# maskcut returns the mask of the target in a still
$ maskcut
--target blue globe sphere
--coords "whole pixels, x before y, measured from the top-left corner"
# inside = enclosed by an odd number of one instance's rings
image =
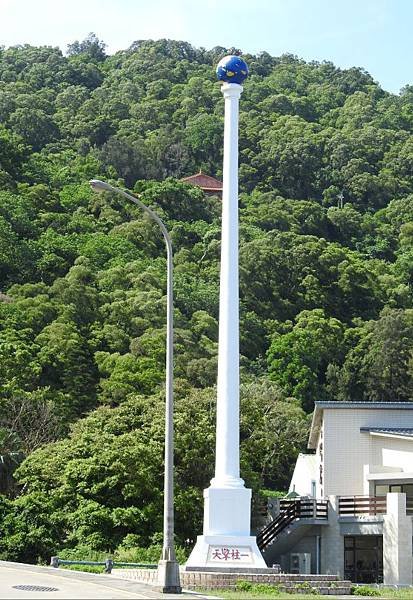
[[[216,73],[219,80],[231,83],[241,84],[247,78],[249,71],[246,63],[241,57],[234,55],[229,55],[221,59],[217,66]]]

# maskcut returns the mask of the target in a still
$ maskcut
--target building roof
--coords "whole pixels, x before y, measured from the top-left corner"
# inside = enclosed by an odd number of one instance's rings
[[[394,436],[401,437],[413,438],[413,428],[401,428],[393,427],[389,428],[385,427],[361,427],[359,432],[366,432],[374,434]]]
[[[308,449],[315,449],[317,444],[318,435],[322,420],[323,411],[326,409],[361,409],[382,410],[386,409],[401,410],[413,410],[413,402],[349,402],[325,401],[323,402],[315,402],[315,406],[309,438],[308,445]]]
[[[392,408],[413,410],[413,402],[350,402],[328,401],[315,401],[315,407],[323,409],[327,408],[338,409],[387,409]]]
[[[181,181],[196,186],[201,187],[204,191],[222,193],[223,187],[222,182],[215,178],[205,174],[199,171],[199,173],[188,177],[182,178]]]

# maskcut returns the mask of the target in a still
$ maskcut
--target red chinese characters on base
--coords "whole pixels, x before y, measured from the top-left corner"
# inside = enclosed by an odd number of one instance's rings
[[[243,553],[237,548],[219,547],[213,549],[211,559],[221,561],[235,561],[239,560],[242,561],[244,557],[249,558],[249,553]]]

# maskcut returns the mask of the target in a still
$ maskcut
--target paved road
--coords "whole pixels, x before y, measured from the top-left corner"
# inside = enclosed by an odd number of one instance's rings
[[[108,576],[78,572],[60,569],[0,561],[0,598],[4,600],[22,598],[43,600],[48,599],[80,599],[114,599],[118,600],[129,599],[153,599],[157,598],[172,599],[200,599],[206,597],[201,595],[188,592],[181,595],[164,595],[155,591],[149,586],[140,583],[112,578]],[[41,588],[53,588],[50,590],[30,590],[30,586],[37,586]],[[29,586],[28,589],[19,589],[15,586]]]

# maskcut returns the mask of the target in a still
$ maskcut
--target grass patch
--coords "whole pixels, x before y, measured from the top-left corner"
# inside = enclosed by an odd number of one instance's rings
[[[210,595],[230,600],[249,600],[247,599],[269,600],[276,598],[280,600],[291,600],[295,599],[306,600],[314,600],[317,598],[327,600],[334,597],[332,596],[305,594],[302,593],[298,594],[292,594],[281,591],[275,592],[273,590],[259,591],[254,590],[246,591],[234,591],[218,589],[212,590],[199,589],[197,591],[205,595]],[[262,586],[266,584],[258,584]]]
[[[249,581],[239,580],[236,585],[235,590],[221,589],[208,590],[202,589],[196,590],[206,595],[218,596],[221,598],[231,600],[245,600],[252,599],[263,600],[275,598],[282,600],[291,600],[295,599],[308,600],[335,598],[333,595],[321,595],[313,588],[309,582],[295,585],[295,590],[300,590],[300,593],[287,593],[278,586],[269,584],[255,584]],[[352,594],[359,596],[372,596],[385,599],[413,600],[413,588],[401,589],[397,590],[389,588],[378,588],[371,586],[352,586]]]
[[[382,594],[378,588],[374,588],[370,586],[353,586],[352,589],[352,593],[353,595],[362,596],[374,596],[378,597]]]
[[[235,588],[237,592],[244,592],[252,594],[260,594],[265,596],[263,597],[269,597],[280,596],[281,590],[278,585],[273,585],[264,583],[260,583],[254,584],[251,582],[244,580],[238,580]]]
[[[413,600],[413,587],[409,588],[399,589],[380,587],[380,588],[367,585],[360,585],[356,586],[352,586],[351,590],[353,595],[360,596],[364,596],[382,598],[390,599],[409,600]]]
[[[285,592],[279,585],[263,583],[253,583],[246,580],[238,580],[234,590],[223,589],[209,590],[198,590],[207,595],[214,595],[226,599],[238,599],[242,600],[253,599],[271,599],[276,598],[281,600],[285,599],[300,598],[301,600],[319,598],[326,598],[326,596],[319,595],[309,583],[297,584],[296,589],[302,593],[296,594]]]

